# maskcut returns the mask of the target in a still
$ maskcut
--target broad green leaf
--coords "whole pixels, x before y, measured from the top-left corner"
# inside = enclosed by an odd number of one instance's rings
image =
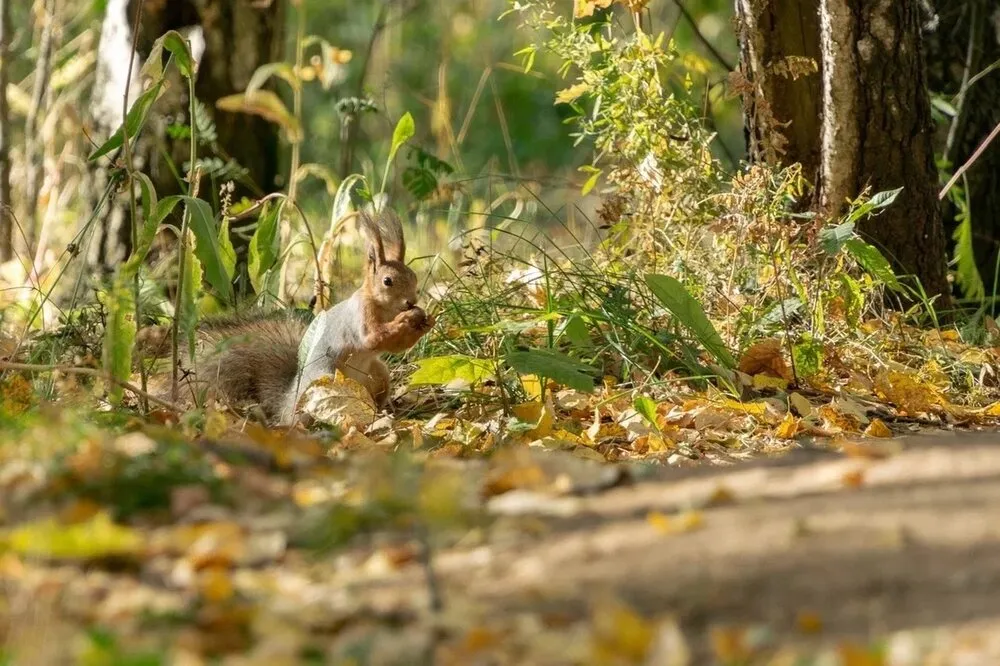
[[[159,227],[170,213],[175,209],[176,205],[182,201],[183,197],[179,195],[172,195],[158,201],[152,207],[151,214],[143,220],[143,225],[139,232],[137,245],[129,259],[123,266],[121,272],[131,277],[137,273],[141,264],[145,260]]]
[[[236,261],[237,259],[235,249],[231,241],[229,230],[229,222],[228,218],[224,218],[220,226],[218,237],[219,252],[220,260],[230,283],[231,283],[235,274]]]
[[[594,387],[594,377],[597,373],[596,369],[564,354],[550,349],[535,349],[526,351],[517,351],[506,354],[505,360],[508,365],[520,374],[525,375],[536,375],[540,377],[546,377],[571,388],[584,392],[591,392]]]
[[[264,284],[265,274],[274,267],[280,252],[280,238],[278,233],[281,207],[266,203],[261,211],[255,232],[250,242],[248,250],[248,267],[251,283],[256,293],[261,294],[265,293]]]
[[[144,547],[142,534],[129,527],[115,524],[106,512],[100,512],[87,521],[73,524],[66,524],[54,518],[46,518],[14,528],[3,535],[3,540],[7,548],[22,556],[43,558],[49,560],[87,561],[102,558],[140,555]]]
[[[687,292],[681,283],[671,276],[652,274],[647,274],[645,280],[652,292],[669,311],[675,316],[680,323],[690,330],[709,353],[720,363],[728,369],[736,368],[736,363],[717,331],[708,318],[699,302]]]
[[[593,347],[593,343],[590,336],[590,332],[582,317],[578,315],[571,315],[564,320],[556,329],[556,334],[558,338],[566,338],[575,346],[582,349],[589,349]]]
[[[294,67],[290,63],[282,62],[274,62],[265,64],[257,68],[246,87],[244,94],[248,95],[252,95],[258,91],[272,76],[277,76],[285,81],[295,90],[299,89],[301,84],[295,73]]]
[[[633,406],[639,414],[643,416],[650,425],[659,430],[657,419],[657,407],[655,401],[648,397],[644,396],[639,396],[633,401]]]
[[[130,140],[134,140],[145,124],[149,111],[162,92],[163,84],[162,79],[139,96],[127,114],[125,123],[103,144],[88,156],[88,161],[93,161],[121,147],[122,147],[126,129]]]
[[[581,196],[586,196],[597,184],[602,173],[602,170],[592,168],[588,169],[581,167],[581,170],[590,170],[591,174],[582,187],[581,192]]]
[[[400,147],[415,135],[415,124],[411,115],[408,111],[398,121],[393,133],[389,155],[386,164],[381,187],[381,193],[385,191],[389,170]]]
[[[139,172],[135,172],[134,177],[138,179],[140,188],[143,219],[148,219],[155,208],[158,200],[155,188],[151,180],[145,173]]]
[[[103,347],[103,369],[117,382],[127,382],[131,374],[132,356],[137,330],[135,315],[136,309],[133,286],[127,275],[120,271],[116,277],[108,296],[106,326]],[[120,405],[123,395],[123,388],[117,383],[113,383],[109,388],[109,401],[114,405]]]
[[[887,207],[893,203],[904,188],[901,187],[893,190],[878,192],[871,197],[869,201],[875,209],[879,209]]]
[[[959,212],[956,218],[959,222],[953,234],[955,245],[953,260],[955,268],[955,280],[961,289],[963,294],[967,298],[980,301],[985,297],[985,286],[979,271],[974,250],[974,245],[972,223],[965,198],[961,196],[951,197],[958,207]],[[961,192],[960,188],[954,188],[952,192]]]
[[[845,248],[855,259],[863,269],[892,290],[899,291],[903,289],[889,263],[877,248],[857,238],[848,240],[845,244]]]
[[[820,342],[809,337],[805,337],[801,342],[793,345],[792,354],[796,374],[800,377],[809,377],[817,374],[820,370],[822,366],[823,354],[823,346]]]
[[[188,47],[186,40],[177,32],[172,30],[166,33],[157,40],[162,42],[164,47],[173,55],[173,61],[176,65],[180,73],[186,78],[190,79],[194,78],[196,65],[193,57]]]
[[[420,359],[417,363],[418,368],[410,378],[409,385],[443,385],[455,380],[464,380],[472,384],[477,384],[494,374],[494,365],[489,361],[462,355],[449,355]]]
[[[197,306],[202,280],[202,267],[196,252],[197,240],[189,230],[184,259],[184,268],[179,311],[176,315],[179,321],[178,328],[183,334],[183,338],[187,343],[189,357],[193,362],[195,354],[196,331],[198,322],[198,310]]]
[[[824,228],[820,231],[819,238],[820,245],[827,254],[831,256],[836,255],[842,248],[847,241],[854,236],[855,228],[855,224],[852,220],[838,225]]]
[[[235,94],[218,99],[216,105],[220,110],[255,115],[259,116],[281,127],[289,141],[293,143],[301,143],[303,136],[301,126],[298,120],[290,113],[281,100],[275,93],[267,90],[258,90],[250,94]]]
[[[233,302],[233,291],[231,281],[223,260],[218,241],[218,232],[216,228],[214,215],[210,206],[207,202],[201,199],[184,196],[180,197],[187,207],[186,213],[189,217],[189,227],[194,234],[197,240],[195,252],[201,263],[207,281],[219,295],[229,302]]]
[[[388,161],[392,163],[399,148],[415,135],[415,123],[410,113],[406,112],[400,119],[394,129]]]

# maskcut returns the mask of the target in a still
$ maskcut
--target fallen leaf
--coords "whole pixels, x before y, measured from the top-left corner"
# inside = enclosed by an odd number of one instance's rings
[[[781,341],[775,338],[771,338],[754,343],[746,350],[740,360],[738,367],[739,371],[751,376],[762,375],[778,378],[788,382],[792,381],[793,377],[791,370],[784,359]]]
[[[892,432],[886,424],[881,420],[875,417],[862,433],[866,436],[877,438],[889,438],[893,436]]]
[[[133,529],[114,523],[107,512],[99,512],[89,520],[69,525],[50,518],[23,525],[6,532],[3,538],[10,550],[24,556],[56,560],[70,560],[85,561],[110,557],[137,556],[143,552],[144,542],[142,535]]]
[[[374,400],[366,388],[358,382],[338,372],[333,376],[325,376],[312,383],[305,391],[299,401],[298,406],[301,411],[321,423],[341,426],[345,428],[354,427],[363,430],[375,420],[376,410]]]

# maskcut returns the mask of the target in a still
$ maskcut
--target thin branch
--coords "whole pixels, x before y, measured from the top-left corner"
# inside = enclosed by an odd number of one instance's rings
[[[944,198],[957,180],[971,167],[1000,132],[1000,123],[998,123],[991,132],[970,157],[956,172],[940,192],[939,195],[939,200]]]
[[[10,150],[12,137],[10,123],[7,92],[9,78],[10,42],[12,35],[10,15],[11,0],[0,0],[0,262],[9,261],[13,256],[13,233],[10,180]]]
[[[92,368],[59,365],[27,364],[4,361],[0,361],[0,370],[47,373],[45,372],[62,372],[68,374],[74,374],[97,377],[115,384],[150,402],[180,414],[184,414],[185,410],[172,403],[157,397],[128,382],[116,380],[103,370]]]
[[[39,44],[39,54],[35,69],[31,102],[25,122],[25,161],[27,165],[26,184],[26,208],[28,212],[28,241],[29,253],[34,246],[39,234],[37,207],[40,188],[42,160],[40,146],[41,142],[37,134],[38,119],[45,105],[51,72],[54,26],[56,19],[55,0],[48,0],[44,3],[40,19],[42,23]]]
[[[682,15],[690,25],[696,37],[717,61],[727,71],[734,71],[735,65],[729,63],[725,57],[717,49],[700,30],[694,18],[682,3],[681,0],[674,0],[674,2],[679,9]]]

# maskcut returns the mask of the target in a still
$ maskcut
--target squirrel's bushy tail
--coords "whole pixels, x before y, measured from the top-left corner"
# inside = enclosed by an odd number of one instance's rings
[[[308,324],[302,316],[283,311],[252,311],[248,313],[207,318],[200,327],[199,336],[202,343],[197,364],[198,382],[214,388],[222,399],[231,406],[259,405],[268,417],[274,418],[279,415],[286,393],[294,380],[298,369],[298,348]]]

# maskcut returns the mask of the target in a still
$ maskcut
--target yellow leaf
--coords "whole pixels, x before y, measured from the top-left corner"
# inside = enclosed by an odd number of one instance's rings
[[[521,382],[527,396],[532,400],[540,400],[542,393],[542,385],[539,377],[535,375],[521,375]]]
[[[931,411],[942,404],[943,398],[935,387],[921,381],[913,375],[902,372],[892,371],[884,371],[875,378],[875,386],[876,394],[881,398],[893,404],[901,410],[907,413],[912,414]]]
[[[33,393],[31,384],[24,376],[17,374],[12,374],[0,383],[0,413],[9,417],[17,416],[25,412],[31,406],[33,399]]]
[[[559,91],[556,95],[556,104],[566,104],[571,103],[589,90],[589,86],[585,83],[579,83],[568,88]]]
[[[752,378],[752,385],[755,390],[768,389],[772,389],[785,390],[788,386],[788,381],[782,378],[772,376],[763,374],[755,374]]]
[[[801,417],[807,417],[812,414],[814,410],[812,404],[803,396],[799,392],[794,392],[789,395],[789,406]]]
[[[799,430],[799,419],[795,418],[789,411],[775,430],[775,436],[782,439],[794,439]]]
[[[702,526],[704,521],[703,514],[698,511],[685,511],[674,516],[669,516],[658,511],[651,511],[647,516],[647,522],[660,533],[668,535],[673,534],[692,531],[698,529]]]
[[[199,578],[199,585],[202,597],[206,600],[213,603],[219,603],[227,601],[233,597],[234,593],[234,586],[229,571],[225,568],[221,566],[212,566],[203,571]]]
[[[610,6],[613,0],[574,0],[574,18],[584,18],[592,16],[597,8],[606,8]]]
[[[216,439],[222,436],[225,432],[228,426],[226,418],[222,412],[214,410],[209,410],[206,419],[204,429],[205,436],[212,439]]]
[[[863,434],[870,437],[883,438],[888,438],[893,436],[892,432],[886,424],[881,420],[875,417],[865,429]]]
[[[746,629],[739,627],[712,627],[710,635],[710,639],[714,655],[718,661],[727,664],[745,663],[749,661],[753,653],[749,645]]]
[[[106,512],[102,512],[83,522],[67,525],[51,518],[45,519],[15,528],[6,534],[6,542],[9,548],[17,554],[56,560],[89,560],[117,556],[133,556],[141,553],[144,546],[141,534],[127,527],[113,523]]]
[[[240,93],[223,97],[217,100],[216,107],[224,111],[245,113],[262,117],[271,122],[280,126],[285,132],[290,142],[295,143],[301,142],[303,137],[301,127],[297,119],[290,113],[281,100],[274,92],[267,90],[257,90],[248,94]]]
[[[549,397],[546,402],[534,401],[514,406],[511,411],[521,421],[535,424],[534,428],[524,433],[524,436],[530,439],[537,439],[548,436],[552,432],[554,423],[554,408]]]
[[[301,397],[298,404],[302,412],[312,417],[318,422],[347,428],[354,427],[364,429],[374,421],[376,410],[374,400],[368,390],[361,384],[355,380],[347,377],[338,371],[334,376],[324,376],[310,384]]]
[[[808,634],[814,634],[819,633],[822,629],[822,620],[820,616],[814,612],[808,611],[802,611],[797,614],[796,622],[800,632]]]
[[[592,663],[597,664],[619,663],[623,660],[627,663],[642,663],[646,658],[654,639],[655,629],[653,624],[619,601],[607,601],[597,605],[593,611],[591,636],[592,644]]]
[[[749,415],[760,418],[764,417],[767,412],[767,403],[762,401],[743,402],[727,399],[721,402],[721,406],[732,410],[742,412]]]

